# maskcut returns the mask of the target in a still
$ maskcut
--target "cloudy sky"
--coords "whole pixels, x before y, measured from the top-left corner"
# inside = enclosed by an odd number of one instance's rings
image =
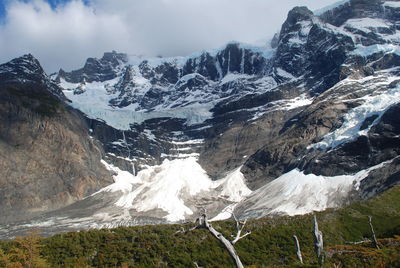
[[[265,43],[280,27],[290,9],[297,5],[305,5],[314,10],[336,2],[336,0],[177,0],[14,0],[0,0],[0,62],[4,62],[26,53],[31,53],[39,59],[48,72],[56,71],[61,67],[68,71],[82,66],[87,57],[101,57],[104,51],[116,50],[130,54],[151,56],[160,55],[166,56],[187,55],[201,50],[221,47],[229,41],[237,41],[249,43]]]

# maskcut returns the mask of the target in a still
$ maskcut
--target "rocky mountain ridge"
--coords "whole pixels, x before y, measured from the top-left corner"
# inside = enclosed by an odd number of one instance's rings
[[[90,193],[103,187],[112,182],[112,177],[100,163],[104,153],[100,144],[89,138],[87,127],[84,123],[82,115],[63,103],[66,99],[59,87],[50,81],[37,60],[31,55],[26,55],[0,66],[0,164],[2,171],[0,187],[0,209],[2,216],[2,223],[17,220],[23,220],[50,210],[56,209],[80,200]]]
[[[400,88],[399,57],[399,29],[396,22],[400,6],[397,1],[352,0],[344,1],[316,14],[304,7],[297,7],[290,11],[272,47],[257,47],[231,42],[221,49],[201,53],[187,57],[142,59],[115,52],[105,53],[101,59],[88,59],[84,67],[72,72],[60,71],[50,79],[42,71],[35,75],[49,92],[84,114],[77,124],[86,127],[92,141],[99,142],[102,162],[85,163],[96,170],[107,169],[114,179],[114,183],[96,192],[88,190],[85,198],[57,210],[52,210],[29,222],[8,225],[5,230],[13,232],[46,224],[49,230],[57,231],[69,229],[105,226],[184,221],[194,218],[203,207],[216,219],[228,218],[234,210],[239,217],[252,217],[301,214],[342,205],[355,200],[368,198],[391,187],[400,181],[398,166],[399,123],[395,115],[399,107]],[[17,77],[31,72],[28,68],[17,72],[0,66],[4,77]],[[2,66],[11,66],[27,56]]]

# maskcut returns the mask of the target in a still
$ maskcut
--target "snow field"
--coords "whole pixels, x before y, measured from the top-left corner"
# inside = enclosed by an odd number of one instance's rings
[[[201,166],[197,162],[195,157],[184,158],[186,159],[164,160],[161,165],[153,166],[149,166],[140,172],[135,176],[129,173],[102,161],[106,168],[116,173],[114,176],[115,183],[104,188],[95,194],[102,192],[121,192],[121,195],[114,205],[128,209],[132,209],[138,212],[145,212],[158,209],[163,210],[166,214],[165,219],[170,222],[174,222],[184,220],[188,215],[192,215],[193,211],[186,205],[186,200],[195,200],[197,195],[201,193],[216,193],[222,199],[236,203],[251,193],[244,181],[244,177],[239,168],[229,173],[223,178],[217,181],[212,181]]]
[[[242,202],[236,206],[244,209],[242,217],[261,217],[269,215],[297,215],[310,213],[314,211],[321,211],[330,208],[338,207],[344,204],[349,195],[350,191],[357,188],[361,180],[367,177],[370,171],[383,167],[388,161],[372,167],[358,172],[352,175],[345,175],[329,177],[327,176],[319,176],[312,174],[307,174],[297,169],[291,171],[282,175],[273,181],[260,188],[255,191]]]

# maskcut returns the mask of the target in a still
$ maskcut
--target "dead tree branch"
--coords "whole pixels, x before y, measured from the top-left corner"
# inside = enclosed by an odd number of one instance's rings
[[[247,232],[243,235],[241,237],[241,234],[244,228],[247,221],[248,220],[240,221],[238,220],[233,212],[232,213],[233,217],[236,222],[237,233],[234,239],[231,241],[232,245],[233,245],[241,239],[251,234],[251,232]]]
[[[241,232],[243,231],[244,226],[246,222],[240,222],[236,219],[235,215],[234,217],[236,221],[237,230],[238,230],[237,234],[234,240],[230,241],[223,236],[222,234],[215,230],[211,224],[209,222],[206,213],[203,214],[203,215],[196,220],[197,225],[189,230],[187,231],[192,231],[196,229],[206,229],[225,246],[235,263],[237,268],[243,268],[243,265],[233,245],[242,238],[250,234],[250,232],[246,233],[246,234],[241,236]]]
[[[380,249],[380,247],[379,247],[375,233],[372,222],[372,216],[368,216],[370,228],[372,233],[374,244],[374,246],[378,249]]]
[[[199,266],[197,262],[193,262],[193,264],[194,264],[196,268],[201,268],[203,267]]]
[[[294,241],[295,239],[296,253],[298,258],[301,264],[303,264],[303,262],[301,250],[300,246],[299,241],[296,235],[293,235]]]
[[[186,233],[186,231],[184,227],[181,227],[181,230],[176,231],[175,234],[180,233]]]
[[[317,219],[315,214],[314,216],[314,233],[313,231],[314,239],[314,244],[316,255],[317,255],[320,266],[323,267],[324,265],[324,261],[323,242],[323,235],[321,231],[319,231],[319,229]]]
[[[345,244],[356,245],[365,243],[370,242],[372,241],[369,239],[364,239],[366,240],[358,241],[345,241]]]

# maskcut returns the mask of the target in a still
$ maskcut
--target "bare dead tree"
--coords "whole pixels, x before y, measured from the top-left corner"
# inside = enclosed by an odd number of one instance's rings
[[[323,267],[324,265],[324,261],[323,242],[323,235],[321,231],[319,231],[319,229],[317,219],[315,214],[314,216],[314,233],[313,231],[314,239],[314,246],[316,254],[317,255],[320,266]]]
[[[301,263],[302,265],[303,263],[303,262],[301,250],[300,246],[299,241],[296,235],[293,235],[294,241],[295,239],[296,253],[298,258]]]
[[[375,233],[372,222],[372,216],[368,216],[370,228],[372,233],[374,245],[377,249],[380,249],[380,247],[379,247]]]
[[[196,268],[201,268],[203,267],[199,266],[197,262],[193,262],[193,264],[194,264]]]
[[[194,227],[188,230],[188,232],[197,229],[206,229],[225,246],[235,263],[237,268],[243,268],[243,265],[234,247],[234,244],[241,239],[249,235],[252,232],[247,232],[246,234],[242,235],[241,234],[246,223],[246,221],[242,222],[239,221],[233,213],[232,214],[236,222],[237,232],[237,233],[232,241],[230,241],[223,236],[222,234],[215,230],[211,224],[209,222],[205,211],[196,221],[197,225]]]
[[[233,212],[232,211],[232,215],[236,223],[237,233],[233,240],[231,241],[232,245],[233,245],[241,239],[251,234],[251,232],[250,231],[245,233],[245,234],[241,236],[241,234],[247,222],[247,220],[241,221],[238,220]]]
[[[175,232],[175,234],[180,233],[185,233],[186,231],[184,227],[181,227],[181,229]]]
[[[371,242],[371,240],[369,239],[365,239],[361,241],[345,241],[345,244],[355,245],[362,244],[367,242]]]

